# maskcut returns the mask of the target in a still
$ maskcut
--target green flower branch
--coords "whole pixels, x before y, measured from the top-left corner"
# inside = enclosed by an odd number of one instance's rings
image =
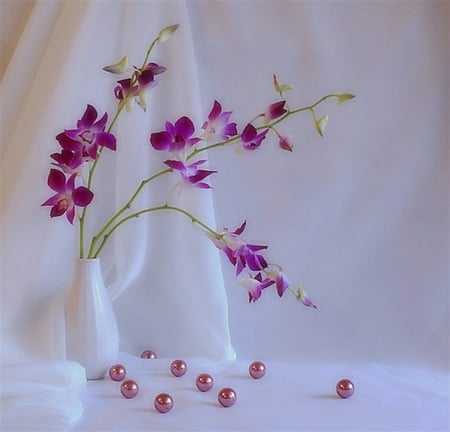
[[[185,209],[167,204],[143,209],[126,216],[118,221],[113,225],[111,220],[108,229],[104,229],[104,234],[102,234],[102,240],[97,249],[92,254],[89,258],[97,258],[108,240],[111,236],[115,230],[128,221],[139,217],[144,214],[148,214],[159,211],[164,211],[168,210],[180,213],[186,216],[194,223],[200,226],[215,237],[219,239],[222,235],[213,229],[196,217],[191,213]]]

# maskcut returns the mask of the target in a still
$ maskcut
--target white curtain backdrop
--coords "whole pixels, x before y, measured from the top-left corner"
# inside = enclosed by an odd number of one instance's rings
[[[165,25],[182,24],[174,36],[154,50],[152,60],[168,68],[150,94],[146,113],[137,107],[123,115],[116,129],[118,152],[104,152],[95,185],[97,202],[89,213],[91,234],[112,210],[120,208],[142,179],[159,170],[167,156],[150,150],[149,135],[186,114],[195,121],[198,133],[215,99],[232,112],[239,129],[279,97],[272,88],[272,74],[294,86],[286,95],[291,108],[309,105],[328,93],[356,93],[357,98],[340,106],[329,100],[316,109],[319,115],[330,115],[324,138],[317,135],[310,113],[299,114],[278,128],[292,138],[293,153],[280,151],[276,137],[270,134],[255,153],[216,148],[208,154],[209,168],[218,171],[210,180],[213,190],[191,190],[173,199],[219,231],[224,227],[235,228],[247,219],[246,240],[269,245],[268,257],[281,265],[293,284],[301,282],[319,309],[306,309],[288,293],[281,299],[269,289],[256,304],[248,304],[246,290],[237,284],[233,269],[200,231],[181,215],[165,212],[141,217],[121,228],[103,251],[102,266],[118,318],[122,351],[133,358],[149,347],[162,358],[195,357],[221,363],[236,357],[312,363],[383,364],[408,370],[422,369],[448,376],[449,370],[449,64],[449,3],[443,0],[420,1],[164,0],[59,0],[11,1],[0,2],[2,24],[1,134],[1,326],[3,429],[65,430],[84,412],[76,394],[85,381],[79,365],[65,361],[62,296],[72,277],[78,242],[77,231],[63,218],[50,220],[48,208],[39,206],[51,193],[46,184],[51,152],[57,152],[56,133],[74,126],[88,103],[111,115],[116,103],[112,92],[116,78],[100,69],[128,54],[131,64],[140,64],[150,42]],[[163,205],[174,182],[169,175],[148,186],[135,206]],[[449,420],[436,416],[436,431]],[[24,406],[30,415],[18,421]]]

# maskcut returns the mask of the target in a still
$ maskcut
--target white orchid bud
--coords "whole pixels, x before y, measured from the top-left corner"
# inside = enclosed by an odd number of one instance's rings
[[[328,121],[328,115],[325,115],[323,116],[317,120],[316,119],[315,125],[316,129],[319,134],[319,135],[323,137]]]
[[[159,32],[158,37],[159,42],[164,42],[166,41],[175,33],[179,26],[179,24],[173,24],[175,25],[171,25],[164,28]]]
[[[355,98],[355,95],[354,95],[347,93],[343,93],[345,94],[340,94],[338,98],[338,105],[340,105],[348,100]]]
[[[104,71],[109,72],[115,74],[122,74],[126,72],[128,68],[128,56],[124,56],[118,63],[112,65],[106,66],[103,69]]]

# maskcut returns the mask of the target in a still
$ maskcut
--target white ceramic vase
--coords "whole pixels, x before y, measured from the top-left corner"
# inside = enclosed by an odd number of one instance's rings
[[[80,363],[85,369],[87,379],[100,379],[104,378],[109,368],[117,359],[119,348],[119,337],[117,324],[111,301],[105,286],[99,259],[77,259],[74,276],[65,300],[66,336],[66,359]]]

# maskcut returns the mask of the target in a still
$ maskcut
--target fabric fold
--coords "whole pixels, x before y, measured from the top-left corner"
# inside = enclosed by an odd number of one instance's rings
[[[1,430],[8,431],[64,431],[74,422],[82,416],[83,408],[78,396],[79,392],[83,389],[86,381],[84,370],[78,363],[63,361],[41,361],[10,365],[2,365],[2,384],[0,392],[2,404],[1,421]]]

